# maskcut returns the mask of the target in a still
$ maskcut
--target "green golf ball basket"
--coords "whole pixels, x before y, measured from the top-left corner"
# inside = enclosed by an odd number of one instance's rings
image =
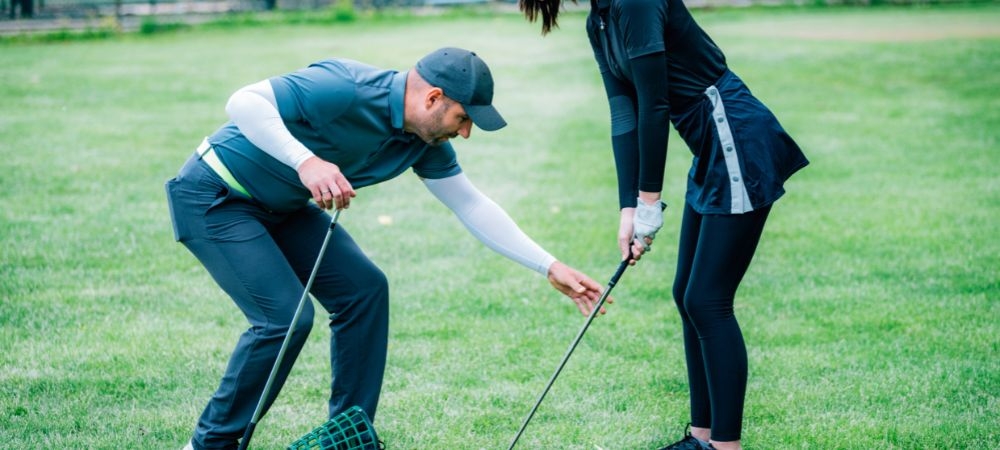
[[[359,406],[354,406],[346,411],[332,418],[327,422],[308,433],[288,446],[288,450],[376,450],[380,448],[378,439],[374,429],[366,413]]]

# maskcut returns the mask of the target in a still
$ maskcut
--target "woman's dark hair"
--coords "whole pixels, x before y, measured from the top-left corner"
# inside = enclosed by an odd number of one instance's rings
[[[562,0],[519,0],[519,8],[525,15],[529,22],[534,22],[541,14],[542,22],[542,34],[544,35],[551,31],[552,27],[558,27],[557,18],[560,8]],[[575,4],[577,0],[572,0]]]

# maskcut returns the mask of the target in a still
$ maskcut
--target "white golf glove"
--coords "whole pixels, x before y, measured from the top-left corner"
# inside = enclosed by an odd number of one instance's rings
[[[646,244],[645,237],[654,238],[656,234],[663,225],[663,213],[667,205],[659,199],[654,204],[646,204],[641,199],[637,199],[637,204],[633,220],[633,238],[639,241],[643,246],[645,251],[649,251],[649,245]]]

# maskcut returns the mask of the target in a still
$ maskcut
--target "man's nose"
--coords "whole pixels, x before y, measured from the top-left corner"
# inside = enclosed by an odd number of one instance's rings
[[[458,132],[463,138],[467,139],[470,137],[471,133],[472,124],[470,120],[466,123],[458,130]]]

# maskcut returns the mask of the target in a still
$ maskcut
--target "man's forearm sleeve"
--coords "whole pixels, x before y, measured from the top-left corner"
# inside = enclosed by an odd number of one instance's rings
[[[530,269],[547,276],[549,267],[556,259],[543,249],[522,231],[508,214],[496,203],[474,187],[464,174],[460,174],[442,179],[425,179],[424,183],[433,194],[454,213],[467,229],[482,243],[498,253]]]

